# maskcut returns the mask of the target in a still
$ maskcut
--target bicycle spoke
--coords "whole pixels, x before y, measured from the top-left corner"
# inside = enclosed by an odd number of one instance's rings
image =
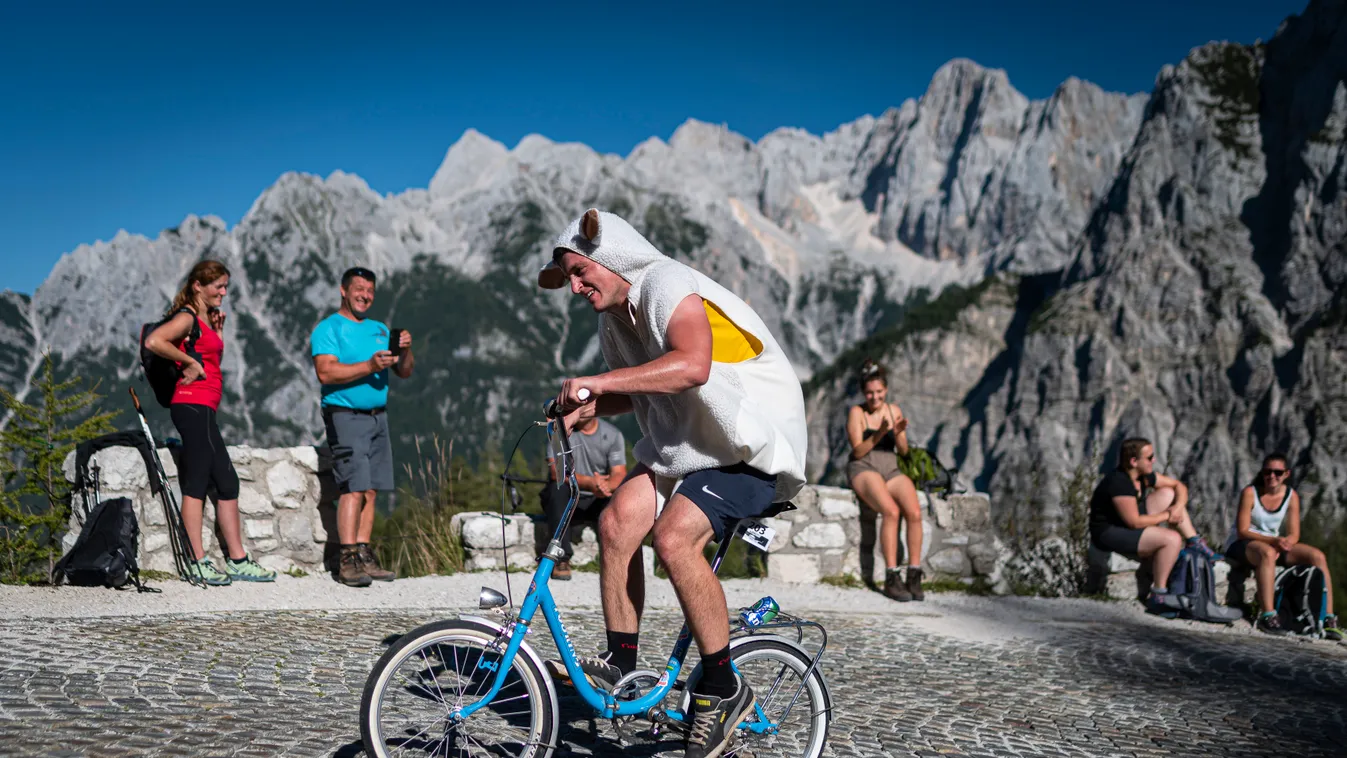
[[[439,685],[438,678],[435,674],[423,647],[419,652],[428,669],[432,676],[432,680],[439,697],[439,702],[447,707],[447,703],[444,697],[443,692]]]

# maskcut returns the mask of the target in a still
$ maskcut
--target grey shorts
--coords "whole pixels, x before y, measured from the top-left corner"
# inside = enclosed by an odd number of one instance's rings
[[[333,476],[340,493],[360,492],[369,490],[390,491],[394,488],[394,473],[389,432],[386,413],[371,414],[336,411],[324,406],[323,413],[328,443],[333,457]]]
[[[849,460],[847,468],[848,482],[850,483],[859,474],[868,471],[872,471],[879,474],[887,482],[902,473],[894,451],[872,450],[861,458]]]

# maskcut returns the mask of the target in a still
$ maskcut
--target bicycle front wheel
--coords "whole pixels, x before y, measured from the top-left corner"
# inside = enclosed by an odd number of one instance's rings
[[[427,624],[404,635],[385,652],[372,669],[363,692],[360,717],[362,737],[367,754],[381,758],[399,756],[517,756],[521,758],[548,758],[555,735],[556,716],[546,686],[545,675],[522,651],[513,658],[503,686],[489,704],[461,722],[450,721],[451,710],[477,702],[490,690],[504,657],[490,647],[498,632],[489,626],[463,620]]]
[[[740,727],[736,744],[724,754],[730,758],[740,753],[761,757],[769,756],[818,758],[823,752],[831,719],[831,701],[821,675],[817,669],[804,679],[810,659],[793,646],[781,640],[764,636],[731,646],[731,656],[734,666],[753,690],[755,699],[754,710]],[[690,713],[690,696],[702,670],[700,663],[688,679],[682,705],[684,713]]]

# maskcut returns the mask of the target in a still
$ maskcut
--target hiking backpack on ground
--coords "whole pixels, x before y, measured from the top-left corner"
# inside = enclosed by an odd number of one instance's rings
[[[131,582],[142,592],[148,589],[141,583],[136,558],[138,539],[140,532],[131,499],[123,497],[102,501],[87,516],[80,534],[73,547],[53,568],[53,583],[58,584],[63,580],[74,586],[97,586],[120,588]]]
[[[1169,589],[1180,605],[1180,617],[1207,622],[1230,624],[1243,617],[1241,609],[1227,607],[1219,603],[1216,596],[1214,571],[1211,562],[1199,552],[1184,548],[1180,553],[1169,579]]]
[[[1323,572],[1313,565],[1298,565],[1287,568],[1276,579],[1274,593],[1274,609],[1280,618],[1283,628],[1301,636],[1322,637],[1324,620],[1326,616],[1326,590]]]
[[[139,356],[142,369],[156,399],[162,407],[169,407],[178,381],[181,375],[179,368],[175,362],[158,355],[146,347],[146,339],[154,330],[184,311],[193,315],[192,329],[182,346],[181,350],[201,362],[201,356],[195,349],[195,345],[200,336],[200,324],[194,311],[183,306],[158,322],[146,323],[142,325],[139,338]]]

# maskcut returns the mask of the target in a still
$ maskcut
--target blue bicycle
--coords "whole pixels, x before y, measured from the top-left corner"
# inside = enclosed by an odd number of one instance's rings
[[[483,586],[478,605],[497,617],[469,616],[427,624],[403,635],[376,661],[363,691],[360,719],[365,751],[372,756],[514,756],[548,758],[557,747],[559,712],[556,685],[525,638],[539,608],[577,693],[598,717],[612,720],[622,741],[687,733],[690,694],[701,673],[701,665],[679,680],[692,637],[685,623],[661,675],[649,670],[632,671],[608,690],[593,687],[582,671],[548,585],[554,565],[563,555],[558,539],[570,522],[579,495],[565,426],[548,413],[547,433],[571,492],[568,507],[541,560],[517,615],[503,608],[508,601],[500,592]],[[827,645],[827,631],[818,623],[782,613],[767,623],[750,626],[738,618],[731,628],[731,656],[734,669],[752,683],[758,702],[723,755],[818,757],[823,751],[831,718],[831,699],[818,664]],[[733,538],[744,535],[754,522],[742,522],[719,546],[711,565],[717,572]],[[805,647],[805,633],[818,642],[812,653]],[[794,508],[784,503],[778,511]]]

